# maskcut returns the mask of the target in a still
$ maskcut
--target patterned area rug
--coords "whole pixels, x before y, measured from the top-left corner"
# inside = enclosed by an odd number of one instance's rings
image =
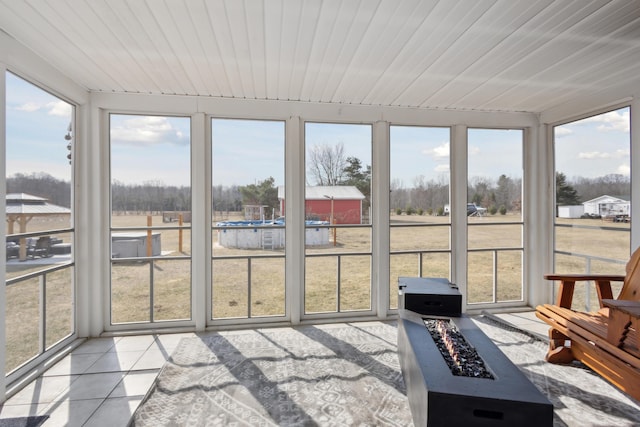
[[[376,322],[257,330],[206,335],[199,338],[183,339],[159,375],[155,389],[135,414],[133,422],[135,426],[198,426],[213,425],[278,426],[406,426],[412,424],[396,351],[397,331],[395,324]]]
[[[183,339],[159,375],[156,385],[134,415],[132,426],[225,426],[230,425],[265,426],[413,426],[396,352],[397,330],[395,322],[369,322],[213,333],[194,338]],[[538,339],[485,317],[475,317],[476,323],[554,404],[554,426],[640,426],[640,408],[638,404],[582,365],[558,366],[544,362],[547,344]]]

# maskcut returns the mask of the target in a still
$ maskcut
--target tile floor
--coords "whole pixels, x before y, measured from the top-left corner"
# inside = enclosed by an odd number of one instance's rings
[[[65,426],[112,427],[127,426],[132,415],[150,388],[164,363],[182,338],[195,335],[187,334],[148,335],[91,339],[81,345],[30,384],[9,399],[0,409],[0,418],[26,417],[47,414],[50,418],[42,425],[46,427]],[[531,312],[500,314],[493,315],[506,322],[546,337],[548,327]]]
[[[162,366],[173,351],[180,339],[195,334],[170,334],[166,335],[149,335],[91,339],[85,342],[31,383],[8,400],[0,410],[0,418],[10,418],[49,414],[49,418],[43,426],[106,426],[111,427],[126,426],[134,412],[153,383]]]

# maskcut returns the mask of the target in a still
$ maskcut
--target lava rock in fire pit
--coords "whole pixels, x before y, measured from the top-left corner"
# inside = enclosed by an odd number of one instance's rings
[[[448,320],[440,319],[423,319],[426,327],[447,364],[453,375],[481,378],[486,378],[493,379],[493,376],[487,368],[475,348],[469,344],[455,326],[451,324]]]

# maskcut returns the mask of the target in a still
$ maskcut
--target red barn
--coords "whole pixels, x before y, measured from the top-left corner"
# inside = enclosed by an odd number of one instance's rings
[[[366,197],[354,186],[316,186],[305,188],[305,215],[307,220],[315,220],[330,221],[333,213],[333,219],[335,224],[362,224],[362,202]],[[280,212],[284,213],[285,208],[284,193],[284,187],[280,186],[278,189],[278,196],[280,204]]]

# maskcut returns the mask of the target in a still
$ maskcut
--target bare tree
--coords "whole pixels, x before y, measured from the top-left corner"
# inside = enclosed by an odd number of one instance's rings
[[[309,177],[315,181],[315,185],[328,186],[339,185],[343,180],[344,171],[347,166],[347,162],[344,152],[344,143],[339,143],[334,146],[326,144],[320,144],[312,146],[308,151],[308,169]]]

